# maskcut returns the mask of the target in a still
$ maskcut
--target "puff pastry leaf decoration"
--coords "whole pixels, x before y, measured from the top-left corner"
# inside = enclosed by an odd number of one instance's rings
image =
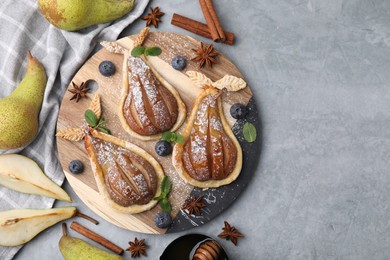
[[[103,46],[110,46],[106,50],[117,50],[124,55],[122,86],[123,87],[120,102],[118,108],[118,114],[122,127],[132,136],[141,140],[156,140],[160,138],[162,133],[166,131],[174,131],[178,129],[184,121],[186,116],[186,110],[185,105],[176,89],[157,72],[150,63],[145,55],[138,57],[132,57],[129,51],[123,51],[123,48],[115,47],[116,43],[104,43]],[[135,41],[134,46],[141,45],[144,40],[147,36],[148,30],[144,28],[139,35],[138,39]]]
[[[83,128],[80,127],[76,128],[68,128],[63,130],[57,131],[56,136],[70,141],[77,142],[82,140],[86,137],[87,128],[85,127]],[[92,110],[94,113],[98,121],[101,117],[102,113],[100,98],[99,94],[97,92],[93,98],[90,104],[88,109]]]
[[[139,213],[150,209],[158,203],[153,198],[161,194],[161,190],[160,186],[164,175],[162,167],[152,156],[142,149],[135,145],[110,135],[105,134],[94,129],[90,129],[90,133],[84,139],[85,145],[90,161],[99,192],[110,206],[119,211],[129,213]]]
[[[231,75],[226,75],[222,78],[215,82],[213,82],[207,77],[202,73],[195,71],[188,71],[186,73],[189,78],[194,85],[201,88],[205,86],[213,86],[216,88],[221,90],[224,89],[231,92],[235,92],[245,88],[247,85],[245,81],[241,78],[236,77]]]
[[[217,187],[231,183],[239,176],[242,166],[242,151],[239,143],[230,128],[223,114],[221,96],[221,91],[211,86],[204,86],[202,91],[196,99],[186,126],[181,134],[183,135],[184,141],[175,145],[173,151],[172,163],[182,179],[194,186],[202,188],[206,188]]]
[[[247,85],[245,81],[241,78],[236,77],[231,75],[225,75],[223,78],[213,83],[212,85],[217,88],[221,90],[225,88],[229,91],[233,92],[238,91],[246,87]]]
[[[102,113],[101,108],[100,98],[99,94],[95,94],[95,95],[89,107],[89,109],[93,111],[97,118],[98,119],[100,119]]]
[[[57,137],[60,137],[65,139],[71,141],[77,142],[82,140],[85,136],[85,131],[81,128],[67,128],[67,129],[59,131],[56,134]]]
[[[200,87],[212,85],[213,83],[211,80],[202,73],[195,71],[187,71],[186,73],[187,75],[190,79],[192,83],[196,86]]]

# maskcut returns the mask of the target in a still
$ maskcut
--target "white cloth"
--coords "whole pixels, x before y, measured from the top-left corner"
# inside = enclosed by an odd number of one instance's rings
[[[115,22],[98,25],[76,32],[63,31],[49,24],[39,11],[37,0],[2,0],[0,6],[0,98],[7,96],[12,92],[24,76],[26,66],[28,50],[43,63],[48,77],[48,81],[45,91],[44,101],[39,118],[40,127],[38,136],[31,144],[24,148],[11,151],[0,151],[0,153],[20,153],[27,156],[36,161],[43,171],[54,181],[58,184],[63,184],[64,175],[58,160],[55,138],[56,123],[61,100],[72,77],[94,48],[97,43],[104,40],[111,41],[116,40],[121,31],[142,14],[149,1],[145,0],[137,0],[133,10],[128,14]],[[0,186],[0,210],[5,210],[19,208],[51,208],[55,199],[19,193]],[[21,247],[0,247],[0,259],[5,260],[11,259]]]

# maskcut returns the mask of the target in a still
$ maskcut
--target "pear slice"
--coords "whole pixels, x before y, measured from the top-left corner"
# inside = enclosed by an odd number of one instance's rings
[[[61,207],[63,208],[43,209],[17,209],[5,211],[0,211],[0,246],[15,246],[23,244],[29,241],[45,229],[61,221],[72,217],[76,215],[77,211],[76,207]]]
[[[8,188],[19,192],[31,194],[35,194],[53,198],[65,201],[71,202],[71,199],[67,193],[59,186],[48,178],[34,161],[27,157],[17,154],[4,154],[0,156],[0,184]]]

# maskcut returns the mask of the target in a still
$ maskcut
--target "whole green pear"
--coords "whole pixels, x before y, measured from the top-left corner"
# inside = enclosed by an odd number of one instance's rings
[[[45,70],[42,64],[28,52],[28,60],[26,72],[24,78],[13,92],[7,97],[0,99],[0,150],[7,150],[22,147],[28,144],[34,139],[37,134],[39,123],[39,114],[43,100],[47,79]]]
[[[51,24],[61,29],[69,31],[74,31],[88,27],[92,25],[114,21],[128,13],[134,7],[134,0],[39,0],[38,2],[41,13]]]
[[[63,231],[63,235],[59,242],[59,248],[65,260],[121,260],[125,259],[121,257],[121,256],[109,253],[101,249],[91,245],[88,243],[78,238],[67,236],[66,225],[64,222],[62,226]]]

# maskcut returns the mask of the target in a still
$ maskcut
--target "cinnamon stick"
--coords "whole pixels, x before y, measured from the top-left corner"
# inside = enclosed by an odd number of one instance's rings
[[[73,221],[70,226],[70,228],[84,236],[96,242],[117,254],[122,254],[124,250],[110,241],[96,233],[83,226],[77,222]]]
[[[186,30],[206,38],[212,39],[212,37],[209,29],[207,25],[203,23],[197,21],[183,16],[178,14],[174,13],[171,22],[171,24],[179,27]],[[233,45],[235,36],[234,33],[228,32],[224,32],[226,38],[225,42],[222,42],[229,45]]]
[[[199,0],[200,5],[206,21],[208,27],[213,41],[219,41],[224,42],[226,39],[225,35],[219,20],[213,4],[211,0]]]

